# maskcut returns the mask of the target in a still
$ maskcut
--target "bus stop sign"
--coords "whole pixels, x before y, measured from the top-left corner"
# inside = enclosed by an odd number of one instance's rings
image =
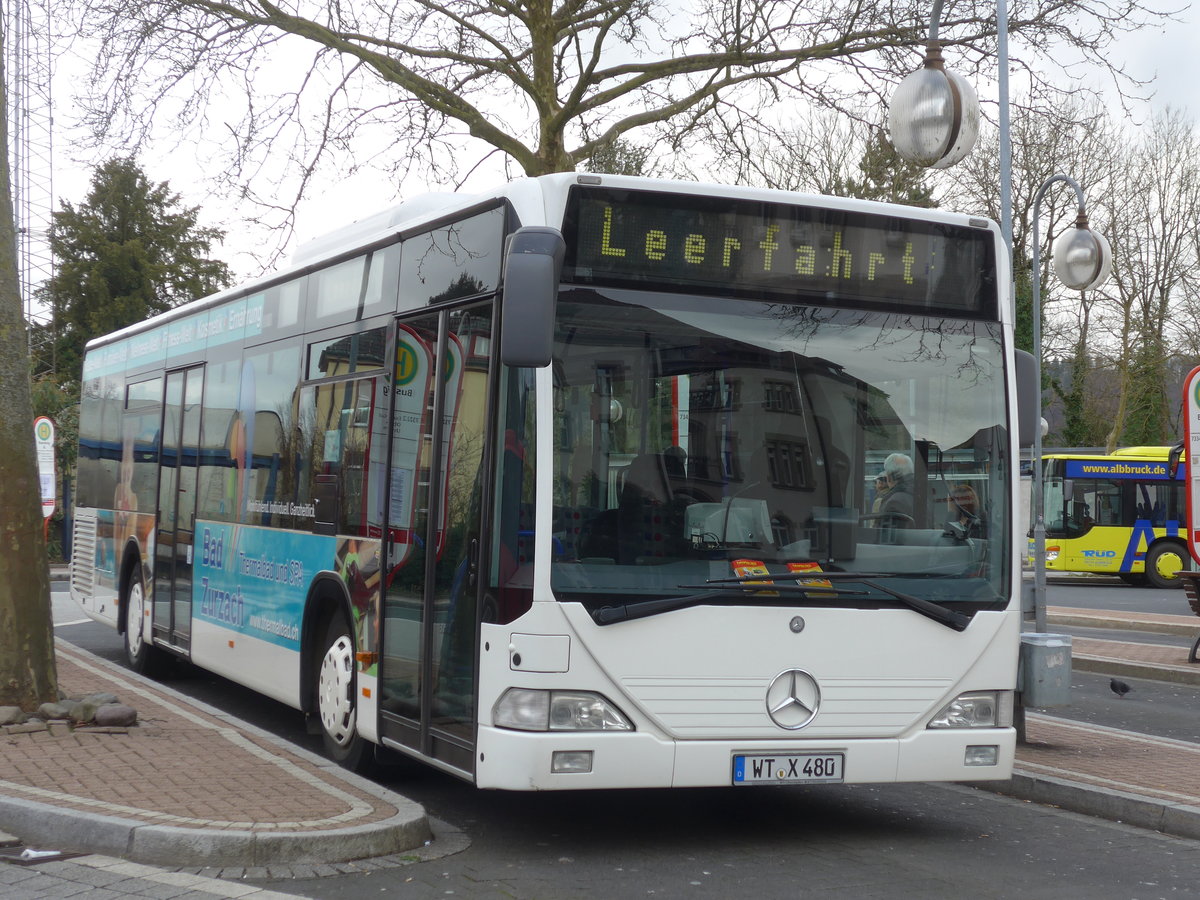
[[[48,520],[54,513],[56,497],[56,480],[54,446],[55,442],[55,429],[53,421],[49,418],[43,416],[35,419],[34,428],[37,461],[43,517]]]
[[[1186,455],[1185,495],[1186,499],[1186,532],[1189,552],[1195,561],[1200,565],[1200,522],[1196,521],[1200,513],[1200,465],[1194,465],[1193,461],[1200,461],[1200,367],[1196,367],[1186,376],[1183,387],[1184,423],[1184,447]]]

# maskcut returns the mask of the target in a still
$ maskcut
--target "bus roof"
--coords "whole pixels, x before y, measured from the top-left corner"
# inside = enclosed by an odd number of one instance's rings
[[[1078,452],[1064,451],[1043,454],[1043,459],[1082,459],[1086,460],[1109,459],[1160,461],[1167,461],[1172,446],[1136,446],[1116,449],[1110,455],[1102,452],[1082,451]],[[1187,457],[1185,452],[1181,459]]]
[[[474,193],[436,192],[419,195],[300,245],[287,267],[209,296],[190,301],[158,315],[86,342],[87,350],[154,328],[184,315],[246,297],[284,281],[331,264],[357,252],[395,240],[445,220],[457,213],[492,203],[507,202],[524,224],[560,223],[568,188],[574,184],[593,185],[814,206],[880,213],[989,230],[999,236],[999,226],[986,217],[856,199],[771,189],[630,176],[604,175],[570,172],[514,180],[489,191]]]

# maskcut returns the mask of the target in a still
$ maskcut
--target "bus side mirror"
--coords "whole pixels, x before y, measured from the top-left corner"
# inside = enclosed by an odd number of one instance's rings
[[[1017,418],[1019,447],[1030,447],[1034,445],[1040,424],[1040,389],[1036,361],[1033,355],[1025,351],[1017,349],[1014,353],[1017,399]]]
[[[1180,442],[1171,447],[1168,458],[1168,470],[1169,478],[1173,480],[1177,478],[1182,454],[1184,449],[1184,442]]]
[[[502,297],[501,360],[509,366],[541,368],[549,364],[552,356],[553,328],[558,286],[565,254],[565,242],[558,229],[541,226],[528,226],[519,229],[509,237],[506,248]]]

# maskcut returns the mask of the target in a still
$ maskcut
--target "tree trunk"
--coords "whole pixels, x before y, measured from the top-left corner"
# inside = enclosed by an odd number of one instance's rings
[[[7,97],[4,69],[0,61],[0,705],[17,706],[32,712],[42,703],[58,700],[48,573],[35,451],[28,348],[19,283],[8,152]]]

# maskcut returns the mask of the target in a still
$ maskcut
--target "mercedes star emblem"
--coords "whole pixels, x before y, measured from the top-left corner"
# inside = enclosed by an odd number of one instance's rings
[[[816,717],[820,704],[820,688],[811,674],[799,669],[789,669],[776,676],[768,688],[766,695],[766,705],[769,716],[776,725],[787,730],[797,730],[806,726]]]

